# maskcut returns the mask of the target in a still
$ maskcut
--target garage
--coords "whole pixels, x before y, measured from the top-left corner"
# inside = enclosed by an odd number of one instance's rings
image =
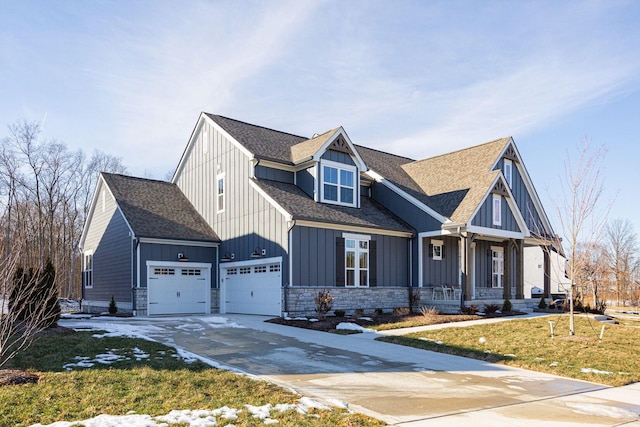
[[[148,315],[191,314],[210,314],[210,278],[211,264],[199,263],[187,263],[149,262],[147,268],[148,287],[147,291]]]
[[[276,258],[269,260],[260,260],[244,262],[230,263],[221,267],[223,311],[227,313],[254,314],[280,316],[282,312],[281,271],[281,258]]]

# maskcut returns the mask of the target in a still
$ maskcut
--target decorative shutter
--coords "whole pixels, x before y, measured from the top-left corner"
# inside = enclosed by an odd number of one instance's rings
[[[377,287],[377,245],[375,240],[371,240],[369,243],[369,287]]]
[[[428,256],[429,258],[433,258],[433,244],[429,244],[428,249]]]
[[[445,248],[446,248],[444,244],[441,247],[441,258],[444,259],[445,259]]]
[[[345,239],[341,237],[336,237],[336,286],[340,287],[344,287],[346,279],[345,258]]]

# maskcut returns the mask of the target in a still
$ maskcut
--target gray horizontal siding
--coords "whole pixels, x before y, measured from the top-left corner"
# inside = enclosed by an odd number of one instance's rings
[[[502,211],[501,225],[499,226],[493,225],[493,196],[490,194],[486,199],[479,210],[474,217],[472,221],[472,225],[490,228],[517,232],[521,231],[513,213],[505,197],[502,197],[501,209]]]
[[[132,254],[132,243],[128,227],[119,211],[115,210],[112,215],[93,254],[93,288],[84,288],[84,299],[91,301],[109,301],[112,295],[117,302],[132,302],[132,276],[131,272]]]
[[[178,262],[177,254],[182,253],[188,258],[189,262],[207,263],[211,263],[212,267],[211,276],[211,282],[212,288],[218,287],[216,260],[216,248],[182,245],[147,243],[141,243],[138,248],[140,253],[140,287],[147,287],[147,261],[157,261]]]
[[[343,231],[306,227],[294,227],[292,239],[293,271],[293,285],[311,287],[336,287],[336,237],[342,237]],[[376,257],[377,287],[387,287],[408,286],[409,250],[408,239],[397,237],[368,234],[376,243]]]
[[[257,178],[293,184],[294,182],[294,174],[293,172],[277,169],[272,168],[260,165],[255,168],[255,175]]]

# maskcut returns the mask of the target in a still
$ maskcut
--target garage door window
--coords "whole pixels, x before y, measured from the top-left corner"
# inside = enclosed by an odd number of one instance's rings
[[[280,264],[273,264],[269,266],[269,271],[272,272],[278,272],[282,269],[281,268]]]
[[[236,268],[231,268],[227,269],[227,275],[237,275],[238,272]]]
[[[175,269],[171,268],[154,268],[154,275],[175,275]]]
[[[181,274],[184,276],[201,276],[201,270],[199,269],[182,269],[182,270]]]
[[[257,266],[254,268],[254,272],[257,273],[266,273],[267,269],[267,267],[265,266]]]
[[[246,274],[250,274],[251,272],[251,267],[241,267],[239,270],[241,275]]]

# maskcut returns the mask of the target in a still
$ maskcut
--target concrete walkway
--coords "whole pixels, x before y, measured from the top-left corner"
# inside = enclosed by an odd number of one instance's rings
[[[640,384],[616,388],[463,358],[375,341],[376,332],[344,336],[267,323],[266,317],[241,315],[212,315],[177,318],[140,318],[112,321],[100,319],[61,321],[64,326],[87,324],[110,330],[125,321],[139,327],[150,338],[295,390],[303,395],[320,399],[333,404],[347,403],[350,408],[398,426],[431,426],[454,425],[494,426],[498,425],[521,426],[605,426],[632,425],[640,427]]]

